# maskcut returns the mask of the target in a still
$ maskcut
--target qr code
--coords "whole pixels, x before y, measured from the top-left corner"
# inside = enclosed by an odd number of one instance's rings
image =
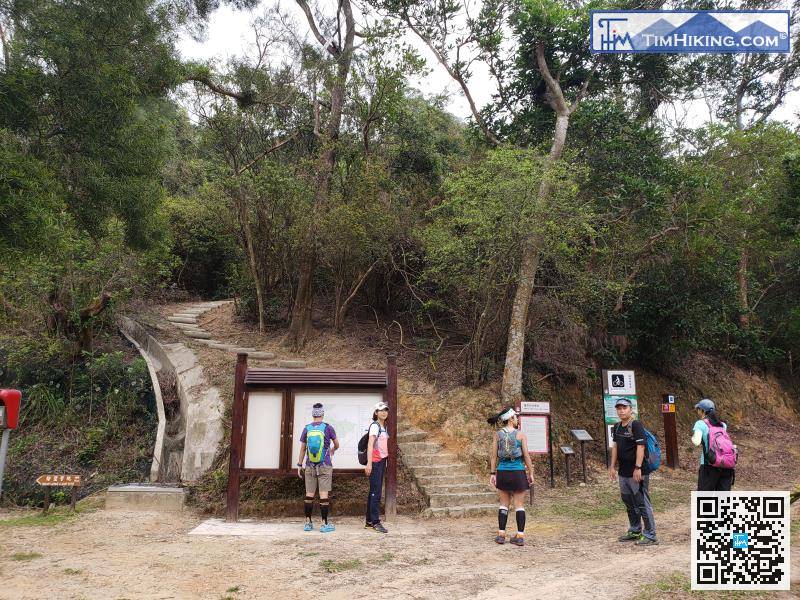
[[[790,590],[790,509],[788,492],[747,491],[737,492],[696,492],[692,493],[691,524],[692,563],[691,590]]]

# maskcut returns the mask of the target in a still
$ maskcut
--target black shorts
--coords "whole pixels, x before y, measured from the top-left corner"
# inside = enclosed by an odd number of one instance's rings
[[[698,491],[730,491],[735,481],[735,470],[722,468],[704,464],[699,466],[698,483],[697,487]]]
[[[530,487],[525,470],[498,470],[496,474],[496,488],[502,491],[509,492],[529,491]]]

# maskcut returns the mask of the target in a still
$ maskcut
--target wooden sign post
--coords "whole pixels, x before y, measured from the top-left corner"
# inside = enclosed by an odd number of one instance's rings
[[[570,476],[570,461],[569,463],[570,456],[574,455],[574,451],[571,446],[561,446],[560,449],[565,458],[565,463],[566,483],[568,487],[571,483]]]
[[[68,475],[47,474],[39,476],[36,480],[36,483],[44,487],[45,491],[44,507],[42,514],[47,515],[49,510],[50,500],[50,487],[71,487],[71,497],[70,508],[74,513],[77,497],[77,488],[81,486],[81,476],[72,474]]]
[[[570,430],[575,439],[580,442],[581,448],[581,454],[582,472],[583,482],[586,483],[587,481],[586,464],[585,443],[593,441],[593,439],[586,430]]]
[[[664,420],[665,444],[666,461],[667,466],[674,469],[678,466],[678,448],[677,435],[676,412],[675,396],[670,394],[664,394],[661,409]]]
[[[357,442],[372,421],[374,405],[381,400],[389,405],[387,428],[389,436],[389,455],[385,483],[384,509],[388,518],[396,517],[397,453],[397,367],[395,355],[388,356],[386,369],[366,371],[248,368],[246,353],[237,355],[232,413],[230,452],[227,489],[227,521],[238,521],[241,480],[248,477],[297,477],[295,463],[300,447],[299,439],[304,426],[311,420],[311,407],[318,401],[325,406],[325,421],[333,426],[341,443],[334,460],[334,479],[341,477],[365,477],[364,468],[358,461]]]

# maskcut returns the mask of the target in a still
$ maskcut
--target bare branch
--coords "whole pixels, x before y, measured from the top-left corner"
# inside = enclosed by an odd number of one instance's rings
[[[474,118],[481,129],[488,142],[493,145],[499,145],[501,142],[490,129],[478,110],[471,93],[460,71],[451,66],[443,52],[434,45],[429,37],[425,35],[416,27],[408,13],[404,13],[402,17],[411,30],[427,45],[439,62],[446,70],[452,79],[458,83],[467,100]]]
[[[339,46],[333,43],[333,38],[326,40],[319,28],[308,4],[305,0],[296,0],[297,3],[303,11],[305,15],[313,34],[325,51],[329,52],[333,57],[338,57],[341,51]]]
[[[237,170],[235,174],[238,176],[253,166],[258,162],[279,149],[298,136],[298,132],[296,132],[285,139],[273,145],[253,159]]]

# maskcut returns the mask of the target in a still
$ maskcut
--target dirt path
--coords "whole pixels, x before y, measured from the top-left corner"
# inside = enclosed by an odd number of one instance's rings
[[[301,532],[299,520],[295,532],[285,537],[216,537],[187,535],[204,519],[189,512],[177,515],[97,510],[53,527],[0,527],[0,597],[6,599],[77,598],[233,598],[358,598],[632,598],[648,583],[656,594],[647,597],[681,597],[651,585],[676,572],[689,573],[689,508],[678,506],[657,515],[661,546],[643,549],[615,541],[627,523],[622,513],[604,522],[537,516],[535,509],[529,512],[527,547],[498,546],[492,542],[494,519],[490,517],[454,520],[418,521],[403,516],[391,526],[395,533],[384,536],[360,529],[360,519],[353,517],[338,520],[340,532],[330,535]],[[793,592],[768,596],[789,598],[800,585],[800,540],[795,532]]]
[[[590,473],[593,485],[538,489],[535,505],[528,513],[527,547],[498,546],[492,542],[497,517],[422,521],[406,516],[389,525],[391,533],[385,537],[362,529],[360,518],[334,518],[339,528],[335,534],[303,533],[298,519],[290,533],[282,536],[219,537],[188,535],[205,518],[188,511],[181,514],[133,513],[93,510],[53,526],[8,525],[19,513],[0,512],[0,599],[161,599],[424,598],[449,599],[669,598],[673,600],[696,597],[689,592],[689,494],[696,476],[693,469],[657,473],[652,486],[660,546],[645,549],[615,541],[628,525],[616,488],[601,471]],[[742,431],[737,440],[746,450],[737,477],[737,489],[787,489],[800,470],[800,425],[792,416],[767,433],[758,426]],[[747,596],[773,599],[800,597],[800,506],[794,506],[793,592]],[[198,349],[205,367],[229,396],[230,365],[210,350]],[[217,328],[243,337],[238,342],[257,344],[256,334],[244,335],[227,312],[219,311]],[[311,366],[336,364],[333,354],[346,355],[341,346],[332,346],[308,362]],[[725,592],[702,597],[728,598]]]

